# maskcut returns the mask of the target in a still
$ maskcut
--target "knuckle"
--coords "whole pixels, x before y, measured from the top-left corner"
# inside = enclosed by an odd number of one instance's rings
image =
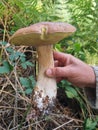
[[[57,76],[58,72],[59,71],[57,67],[56,66],[54,70],[53,68],[53,75],[56,76]]]
[[[67,54],[70,59],[72,56],[71,54]]]

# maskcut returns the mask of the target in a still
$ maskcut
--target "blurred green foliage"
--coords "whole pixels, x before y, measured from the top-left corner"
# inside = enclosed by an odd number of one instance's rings
[[[90,118],[85,119],[83,126],[83,129],[86,130],[97,130],[98,128],[98,126],[96,129],[96,127],[98,123],[98,117],[92,119]]]
[[[78,57],[83,60],[87,59],[86,58],[85,50],[86,50],[90,53],[98,53],[94,50],[98,48],[98,4],[97,0],[65,0],[55,0],[57,1],[51,0],[20,0],[1,0],[0,3],[0,24],[2,24],[6,30],[6,34],[7,33],[10,35],[19,28],[24,27],[37,22],[44,21],[55,21],[68,22],[74,25],[77,29],[76,33],[72,36],[67,39],[62,40],[64,41],[59,42],[61,43],[58,49],[58,44],[55,48],[57,47],[57,49],[61,51],[70,53]]]
[[[77,27],[77,31],[75,37],[75,42],[81,44],[83,49],[87,49],[90,53],[96,53],[94,49],[95,48],[98,48],[98,27],[97,29],[98,25],[98,4],[97,0],[80,0],[82,1],[76,0],[72,0],[74,1],[69,0],[69,6],[71,7],[69,7],[71,14],[72,23]],[[94,48],[92,48],[93,45]]]

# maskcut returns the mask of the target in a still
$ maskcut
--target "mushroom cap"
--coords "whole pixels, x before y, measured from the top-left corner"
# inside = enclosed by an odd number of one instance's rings
[[[70,36],[70,35],[76,31],[76,28],[73,26],[67,23],[61,22],[40,22],[35,24],[34,24],[28,27],[23,28],[16,31],[10,39],[9,42],[12,44],[19,45],[34,46],[45,45],[49,44],[53,44],[58,43],[58,42],[66,37]]]

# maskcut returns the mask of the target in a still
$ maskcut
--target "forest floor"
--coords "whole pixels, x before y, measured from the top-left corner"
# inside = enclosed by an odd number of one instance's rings
[[[17,98],[17,102],[16,104],[15,98],[16,100],[16,95],[14,95],[14,91],[9,89],[9,87],[7,87],[1,92],[0,90],[1,95],[0,96],[0,130],[82,130],[83,128],[83,122],[84,121],[80,120],[79,114],[80,110],[78,106],[74,102],[70,101],[68,101],[62,89],[58,89],[58,93],[57,98],[58,100],[55,107],[53,108],[52,112],[46,115],[34,118],[33,119],[32,115],[28,121],[28,117],[27,117],[31,111],[30,102],[29,98],[25,98],[20,95],[19,94]],[[15,105],[17,104],[17,106]],[[69,104],[71,105],[68,105]]]

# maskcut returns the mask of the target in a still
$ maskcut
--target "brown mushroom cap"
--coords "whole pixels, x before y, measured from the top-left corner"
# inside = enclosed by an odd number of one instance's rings
[[[54,44],[58,42],[64,38],[69,36],[76,31],[76,28],[73,26],[67,23],[57,22],[39,22],[41,23],[37,23],[32,25],[31,26],[20,29],[14,33],[14,35],[10,38],[9,42],[12,44],[19,45],[34,46],[37,46],[42,44],[43,45],[50,44]]]

